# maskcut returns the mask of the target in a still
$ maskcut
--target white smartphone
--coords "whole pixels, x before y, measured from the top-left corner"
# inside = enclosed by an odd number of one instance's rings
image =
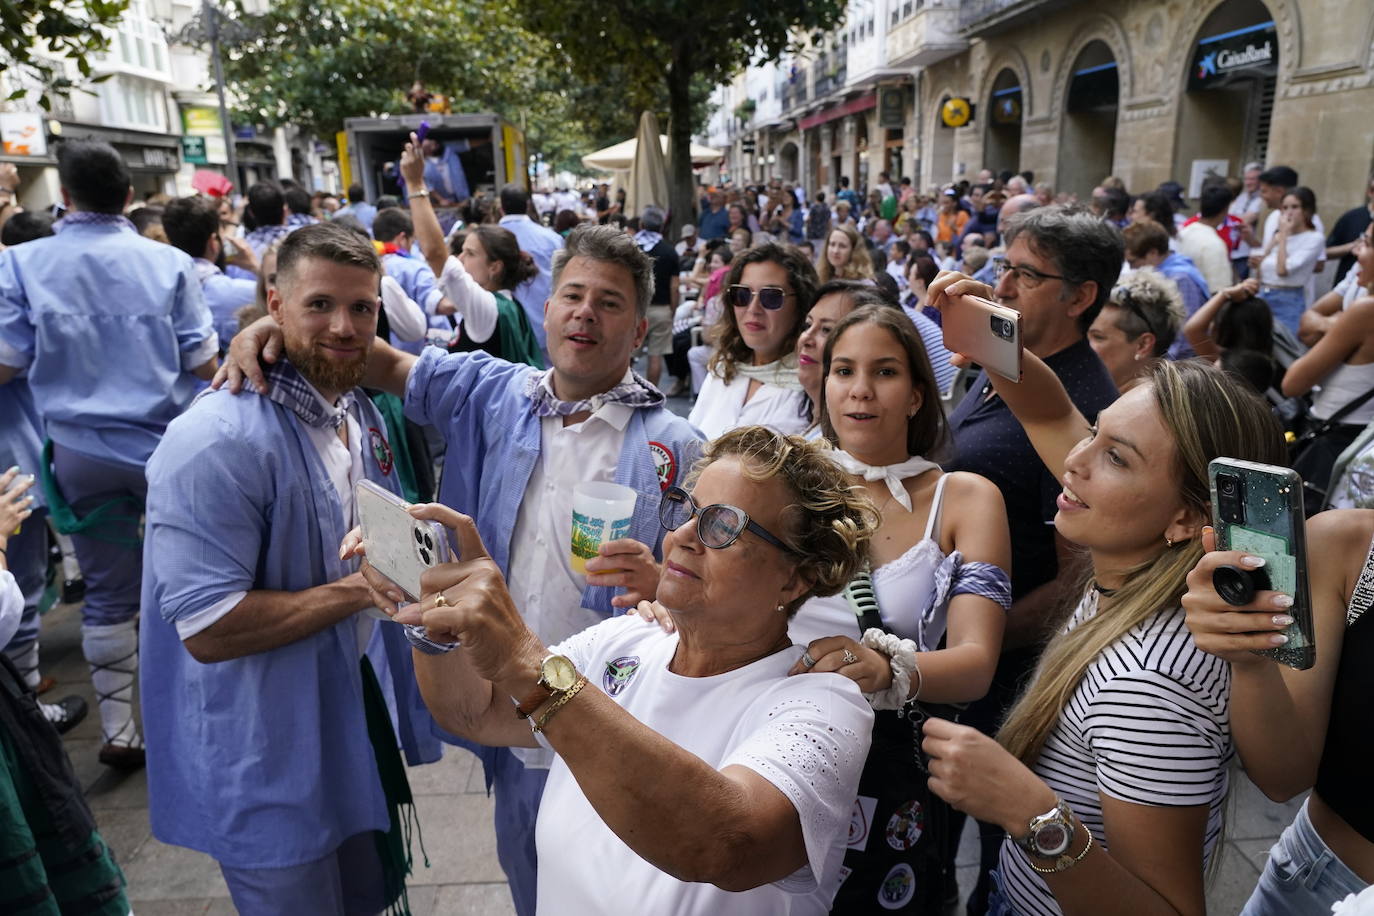
[[[985,369],[1015,382],[1021,381],[1023,348],[1020,312],[977,296],[965,295],[949,298],[950,305],[942,310],[942,328],[945,347],[951,352],[967,356]]]
[[[447,531],[440,523],[412,518],[402,499],[371,481],[364,480],[355,485],[356,508],[362,530],[364,547],[369,563],[398,586],[411,601],[419,601],[422,575],[428,569],[450,560],[450,551]]]

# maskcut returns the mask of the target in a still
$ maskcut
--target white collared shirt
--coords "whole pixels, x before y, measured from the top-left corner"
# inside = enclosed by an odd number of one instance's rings
[[[587,581],[572,570],[570,552],[573,492],[575,485],[590,481],[613,482],[623,446],[624,433],[635,409],[623,404],[603,404],[584,421],[564,427],[562,416],[542,418],[540,457],[530,477],[511,538],[509,590],[526,623],[545,645],[554,645],[603,620],[601,613],[582,607],[582,593]],[[553,757],[547,750],[515,748],[514,753],[529,767],[548,768]],[[629,370],[621,383],[633,380]],[[549,386],[549,375],[542,383]]]

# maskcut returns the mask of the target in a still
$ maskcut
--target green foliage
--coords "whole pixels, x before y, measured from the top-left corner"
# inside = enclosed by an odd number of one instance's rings
[[[723,84],[750,63],[776,59],[803,35],[832,29],[844,19],[845,0],[771,0],[765,3],[742,3],[737,0],[601,0],[595,3],[570,3],[565,0],[517,0],[516,12],[530,31],[540,34],[569,57],[573,76],[613,97],[635,115],[660,97],[658,86],[666,90],[669,121],[672,209],[678,221],[695,208],[689,153],[691,134],[704,124],[704,106],[693,103],[693,87]],[[619,67],[620,79],[612,84],[605,77],[609,66]]]
[[[98,82],[104,77],[91,78],[90,57],[107,49],[110,40],[97,26],[114,27],[127,7],[128,0],[0,0],[0,65],[14,68],[21,77],[43,85],[49,91],[63,96],[85,81]],[[66,76],[60,63],[61,59],[73,61],[82,79],[74,81]],[[9,96],[10,100],[25,97],[28,89],[18,88]],[[43,94],[38,102],[46,111],[50,106],[50,98]]]
[[[415,80],[423,81],[429,90],[450,96],[454,112],[496,110],[518,124],[522,110],[533,115],[546,100],[528,90],[540,76],[542,46],[516,23],[507,5],[483,0],[428,0],[423,4],[393,0],[279,0],[264,13],[252,16],[240,7],[234,17],[251,35],[225,46],[225,76],[234,89],[241,114],[249,121],[271,126],[296,122],[325,137],[340,129],[346,117],[410,110],[403,94]]]

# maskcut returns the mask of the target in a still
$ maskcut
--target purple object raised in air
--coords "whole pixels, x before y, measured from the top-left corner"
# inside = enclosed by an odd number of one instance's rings
[[[417,141],[421,143],[425,140],[430,127],[429,123],[426,121],[422,121],[416,131]]]

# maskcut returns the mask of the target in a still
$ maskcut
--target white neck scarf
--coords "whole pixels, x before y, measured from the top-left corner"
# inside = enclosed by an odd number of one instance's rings
[[[751,364],[737,363],[736,370],[740,376],[793,391],[803,391],[804,389],[798,377],[796,362],[792,359],[784,359],[757,366]]]
[[[835,461],[848,473],[861,476],[868,481],[885,481],[892,496],[906,511],[911,512],[913,508],[910,497],[902,483],[905,479],[917,476],[939,465],[919,456],[914,456],[901,463],[883,466],[873,466],[866,464],[843,450],[837,450],[831,453]]]

